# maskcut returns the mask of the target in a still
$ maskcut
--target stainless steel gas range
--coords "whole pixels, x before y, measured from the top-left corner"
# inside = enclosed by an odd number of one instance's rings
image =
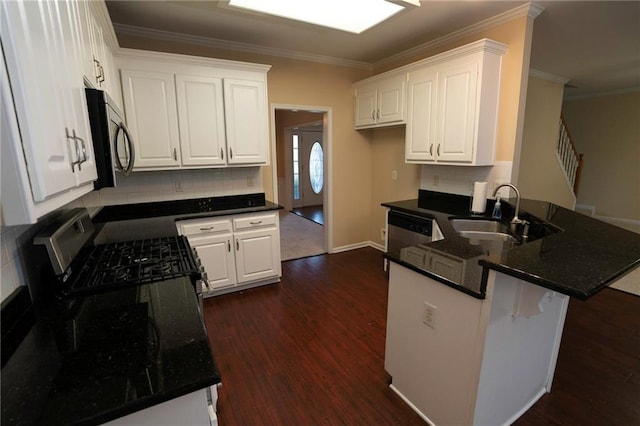
[[[114,314],[103,319],[110,322],[111,329],[118,329],[117,325],[121,318],[128,318],[123,322],[120,343],[127,345],[126,337],[137,330],[149,338],[137,339],[151,342],[139,357],[145,368],[135,370],[146,372],[140,377],[127,377],[126,400],[133,391],[134,396],[150,394],[161,385],[161,381],[155,377],[160,364],[159,348],[171,346],[173,337],[180,339],[180,323],[173,320],[161,325],[144,312],[149,309],[165,309],[167,302],[163,295],[165,289],[180,287],[188,289],[193,286],[194,292],[185,291],[179,297],[197,297],[200,319],[205,334],[202,300],[202,286],[206,278],[196,253],[191,247],[186,237],[177,235],[99,244],[93,244],[97,233],[86,209],[76,209],[66,212],[34,239],[34,244],[45,246],[55,277],[44,283],[57,298],[70,306],[69,312],[73,312],[61,334],[68,337],[61,340],[69,351],[82,351],[81,336],[90,333],[99,336],[101,332],[99,327],[87,328],[86,323],[87,312],[92,310],[93,299],[98,295],[113,295],[112,299],[134,292],[136,303],[115,301]],[[211,424],[216,424],[215,408],[217,400],[216,386],[205,389],[208,408],[204,407]],[[117,351],[108,350],[111,355]]]

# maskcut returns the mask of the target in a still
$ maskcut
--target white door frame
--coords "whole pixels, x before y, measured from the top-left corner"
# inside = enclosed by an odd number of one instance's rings
[[[332,149],[332,107],[285,104],[271,103],[270,107],[271,149],[272,179],[272,184],[274,195],[274,202],[279,204],[277,169],[276,140],[276,129],[275,114],[276,110],[294,110],[314,112],[323,114],[324,164],[324,169],[325,189],[323,201],[324,219],[324,232],[325,250],[329,253],[333,253],[333,238],[332,234],[333,224],[333,172]]]

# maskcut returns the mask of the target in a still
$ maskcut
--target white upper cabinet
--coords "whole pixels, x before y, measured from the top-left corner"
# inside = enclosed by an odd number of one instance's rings
[[[81,21],[81,42],[84,54],[83,67],[85,79],[91,87],[106,91],[118,106],[122,105],[120,85],[118,76],[114,67],[113,50],[117,48],[117,41],[104,2],[98,1],[79,1],[79,14]]]
[[[153,167],[176,167],[180,165],[180,150],[178,138],[178,117],[177,113],[174,78],[173,74],[160,72],[123,69],[121,72],[124,101],[127,123],[134,144],[135,158],[134,169]]]
[[[355,84],[355,128],[368,128],[404,124],[405,122],[405,103],[406,81],[406,73],[403,72],[398,74],[377,76],[370,79],[364,80]]]
[[[182,161],[182,165],[224,165],[226,157],[223,89],[222,78],[176,75],[176,87]]]
[[[136,145],[136,157],[134,169],[142,170],[264,165],[268,163],[268,118],[266,74],[270,66],[123,49],[117,61],[121,74],[126,118]]]
[[[430,163],[464,165],[490,165],[494,163],[501,67],[501,58],[506,50],[504,45],[485,39],[444,53],[412,65],[408,72],[408,95],[406,141],[406,161],[410,163]]]
[[[4,224],[32,223],[39,217],[92,190],[91,182],[97,178],[84,91],[82,60],[83,56],[79,3],[74,1],[32,1],[28,2],[1,2],[0,28],[7,76],[3,82],[3,109],[8,108],[3,117],[9,123],[15,120],[19,133],[3,132],[3,154],[2,158],[3,178],[2,201]],[[5,191],[5,167],[13,186]]]
[[[266,95],[266,88],[264,82],[243,80],[228,78],[224,80],[226,121],[228,156],[227,163],[232,164],[267,164],[268,140],[268,119]]]

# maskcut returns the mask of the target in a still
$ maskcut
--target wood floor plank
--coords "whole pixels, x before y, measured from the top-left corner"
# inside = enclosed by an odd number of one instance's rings
[[[376,250],[367,248],[337,254],[312,257],[283,263],[283,278],[281,283],[205,300],[205,317],[210,340],[223,380],[218,406],[220,425],[422,425],[426,424],[388,387],[389,377],[384,370],[384,353],[388,280],[382,269],[382,254]],[[625,425],[640,424],[640,298],[608,288],[585,302],[571,299],[552,391],[546,395],[515,423],[520,426],[598,424]]]

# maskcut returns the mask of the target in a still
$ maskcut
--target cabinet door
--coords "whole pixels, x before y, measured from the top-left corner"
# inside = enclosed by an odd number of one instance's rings
[[[436,108],[437,104],[436,92],[438,73],[434,68],[429,68],[410,73],[407,91],[407,124],[405,136],[405,157],[408,162],[414,161],[423,162],[435,161],[436,148],[435,143]]]
[[[179,168],[180,160],[177,112],[173,74],[147,71],[121,70],[125,111],[127,124],[135,146],[135,157],[134,169],[155,168]]]
[[[92,182],[97,179],[97,174],[95,160],[93,152],[93,144],[89,121],[84,82],[83,62],[84,58],[81,30],[81,18],[78,2],[73,1],[59,2],[58,13],[58,18],[62,32],[61,37],[64,42],[61,46],[66,55],[65,60],[66,66],[64,78],[61,78],[61,83],[65,85],[64,92],[68,100],[67,111],[69,123],[73,123],[72,127],[77,139],[77,151],[80,155],[82,161],[75,169],[76,185],[80,186]]]
[[[380,82],[378,89],[378,102],[376,114],[376,120],[378,124],[400,122],[405,121],[405,92],[406,80],[405,73],[397,77],[390,78]]]
[[[274,228],[264,230],[235,233],[236,248],[237,282],[241,283],[279,276],[281,275],[281,268],[279,248],[279,237],[278,230]]]
[[[438,161],[449,162],[471,162],[473,158],[473,152],[475,140],[478,62],[455,62],[446,68],[440,71],[438,83],[438,97],[439,101],[438,122],[436,133],[437,146],[436,150]]]
[[[82,85],[82,79],[78,79],[76,56],[74,49],[73,31],[76,24],[71,18],[71,13],[65,2],[2,2],[1,34],[22,138],[22,148],[25,154],[34,202],[42,201],[78,185],[78,177],[74,172],[73,162],[79,160],[78,140],[68,137],[75,131],[85,138],[85,148],[90,150],[91,138],[77,124],[87,124],[86,110],[81,112],[82,104],[78,105],[77,95]]]
[[[225,136],[223,90],[222,79],[215,78],[181,75],[176,75],[176,85],[182,164],[197,166],[225,165],[225,153],[226,149]]]
[[[224,97],[228,155],[227,164],[267,164],[268,142],[268,122],[266,92],[266,84],[262,81],[256,81],[233,79],[224,79]]]
[[[364,126],[369,126],[376,123],[375,113],[377,108],[377,92],[375,87],[364,87],[356,89],[355,100],[355,127]]]
[[[431,251],[430,256],[430,261],[429,270],[434,273],[451,281],[457,283],[461,283],[464,269],[464,264],[462,260],[450,257]]]
[[[189,242],[196,250],[201,260],[208,278],[210,289],[216,289],[231,286],[236,283],[236,273],[235,260],[233,246],[233,236],[230,234],[199,237],[190,237]]]

